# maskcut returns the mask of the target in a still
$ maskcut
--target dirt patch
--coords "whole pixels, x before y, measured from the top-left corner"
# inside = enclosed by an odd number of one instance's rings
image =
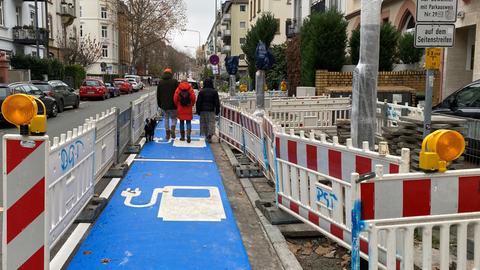
[[[324,237],[317,238],[286,238],[290,250],[296,257],[304,270],[314,270],[322,269],[337,270],[350,269],[350,255],[348,250],[339,246],[335,243]]]

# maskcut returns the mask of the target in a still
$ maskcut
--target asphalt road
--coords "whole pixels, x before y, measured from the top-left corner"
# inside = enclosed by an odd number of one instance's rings
[[[130,102],[137,99],[141,96],[154,90],[155,88],[151,87],[133,94],[127,95],[123,95],[103,101],[99,100],[81,101],[79,109],[72,109],[66,108],[64,112],[59,114],[54,118],[49,118],[47,124],[47,134],[50,138],[52,142],[54,137],[59,137],[61,133],[65,133],[70,130],[83,124],[86,119],[114,107],[119,108],[121,112],[130,106]],[[13,126],[6,124],[2,124],[0,127],[0,135],[2,138],[4,134],[17,134],[18,130]],[[0,206],[3,206],[3,185],[0,185]],[[0,155],[0,165],[3,172],[3,156]],[[0,153],[4,153],[2,151],[3,143],[0,143]],[[3,174],[0,178],[3,180]]]

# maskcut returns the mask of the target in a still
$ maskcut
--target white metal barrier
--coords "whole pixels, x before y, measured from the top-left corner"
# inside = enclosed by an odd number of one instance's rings
[[[118,154],[124,150],[126,141],[136,143],[142,134],[144,117],[152,117],[156,115],[157,109],[156,99],[151,98],[151,93],[132,102],[132,106],[125,111],[132,117],[123,117],[120,122],[123,127],[117,127],[120,115],[115,108],[110,109],[86,120],[84,125],[74,129],[54,139],[48,155],[47,202],[49,241],[49,248],[51,249],[74,221],[93,196],[95,183],[104,175],[111,165],[118,161]]]
[[[49,220],[48,228],[49,230],[50,248],[52,248],[59,239],[73,222],[81,211],[93,196],[94,180],[95,134],[95,125],[92,121],[61,135],[62,136],[53,138],[53,143],[49,152],[48,163],[48,172],[47,183],[48,187],[47,196],[47,209]]]
[[[451,269],[452,265],[456,265],[456,269],[480,269],[480,197],[480,169],[450,171],[435,174],[413,173],[390,175],[383,175],[383,166],[377,166],[375,178],[360,182],[358,174],[352,174],[352,180],[354,193],[351,201],[358,206],[353,213],[358,233],[354,237],[356,250],[368,255],[370,269],[384,268],[389,269],[414,269],[415,265],[424,269]],[[474,251],[473,260],[468,260],[467,253],[467,240],[469,234],[474,241]],[[366,231],[365,239],[361,239],[359,235],[362,230]],[[437,256],[432,256],[434,249],[439,251]],[[379,254],[380,249],[386,250],[385,254]],[[435,243],[439,243],[438,247],[434,247]],[[379,242],[383,237],[384,243]]]
[[[101,115],[97,114],[95,118],[91,117],[92,118],[86,120],[87,123],[91,122],[95,123],[96,134],[95,143],[95,169],[94,173],[95,177],[95,183],[99,181],[111,165],[115,162],[117,149],[117,115],[116,108],[113,108],[99,114]]]
[[[480,253],[476,253],[473,261],[466,261],[466,232],[473,231],[476,251],[480,249],[480,169],[460,171],[450,171],[444,174],[435,174],[409,173],[409,149],[403,149],[401,158],[370,151],[368,144],[364,142],[362,150],[352,147],[351,139],[347,140],[346,146],[340,145],[337,137],[333,137],[333,142],[328,142],[325,135],[321,135],[321,140],[316,140],[314,133],[310,133],[310,138],[305,138],[305,130],[297,125],[287,135],[284,128],[272,118],[268,109],[266,116],[261,119],[263,135],[251,131],[252,122],[261,121],[233,106],[223,105],[221,121],[220,138],[243,152],[248,144],[244,137],[247,132],[256,142],[263,141],[263,154],[249,155],[250,159],[260,163],[264,160],[265,175],[276,181],[277,201],[280,208],[312,226],[344,247],[352,249],[352,253],[360,255],[372,262],[369,269],[413,269],[413,255],[419,247],[413,245],[415,232],[430,240],[437,227],[440,234],[440,269],[447,269],[451,254],[449,246],[450,234],[455,231],[458,245],[456,258],[450,259],[456,261],[458,269],[479,269]],[[375,197],[366,198],[367,191],[363,190],[360,196],[356,189],[360,189],[359,174],[369,175],[373,172],[377,172],[377,178],[361,184],[363,188],[374,182]],[[424,244],[423,269],[430,269],[431,261],[432,247],[427,240]],[[366,201],[370,202],[362,209],[369,209],[379,215],[367,216],[362,220],[357,215],[359,206]],[[386,153],[386,145],[380,144],[380,151]],[[409,194],[404,200],[396,200],[401,196],[405,196],[405,192]],[[239,114],[243,120],[234,122]],[[427,179],[430,183],[429,187],[423,186]],[[418,210],[425,216],[414,215]],[[463,198],[461,202],[450,199]],[[428,204],[429,212],[421,212],[425,210]],[[363,214],[373,214],[364,210]],[[419,182],[420,188],[414,187]],[[356,261],[359,255],[351,260]],[[351,267],[358,267],[355,263]],[[465,196],[459,194],[470,194]]]
[[[131,122],[131,142],[129,143],[133,144],[137,142],[140,138],[144,128],[145,118],[145,97],[141,97],[141,98],[131,102],[132,113]]]

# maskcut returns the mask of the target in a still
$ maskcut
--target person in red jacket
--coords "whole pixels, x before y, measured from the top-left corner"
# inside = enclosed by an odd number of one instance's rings
[[[196,101],[196,96],[194,91],[190,84],[186,81],[182,81],[179,85],[175,92],[174,98],[174,102],[177,108],[177,117],[180,121],[180,133],[181,137],[180,140],[183,141],[185,140],[185,120],[187,127],[187,143],[191,143],[191,121],[193,118],[193,107]]]

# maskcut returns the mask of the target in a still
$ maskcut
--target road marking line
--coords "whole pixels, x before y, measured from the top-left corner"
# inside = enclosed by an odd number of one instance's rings
[[[102,198],[109,199],[114,190],[121,180],[121,178],[112,178],[109,183],[102,193],[101,192],[100,198]]]
[[[80,102],[79,105],[86,104],[88,102]]]
[[[50,270],[60,270],[65,264],[76,247],[80,242],[90,226],[90,223],[79,223],[73,232],[66,241],[53,259],[50,263]]]
[[[212,163],[215,161],[211,160],[193,160],[169,159],[134,159],[134,161],[153,162],[172,162],[187,163],[191,162],[192,163]]]
[[[129,168],[136,157],[136,154],[130,154],[128,158],[126,159],[125,163],[125,165],[126,163]]]

